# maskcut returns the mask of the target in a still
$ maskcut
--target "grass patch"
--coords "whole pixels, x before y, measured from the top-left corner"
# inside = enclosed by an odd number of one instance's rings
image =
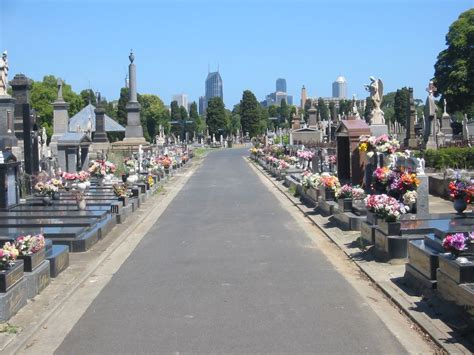
[[[297,189],[296,185],[291,185],[288,189],[289,193],[295,197],[299,197],[300,195],[299,191]]]
[[[12,325],[8,323],[3,323],[5,324],[0,324],[0,333],[13,334],[17,334],[22,329],[18,326]]]

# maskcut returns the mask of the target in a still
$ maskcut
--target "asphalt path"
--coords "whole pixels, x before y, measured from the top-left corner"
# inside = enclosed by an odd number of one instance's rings
[[[245,150],[226,150],[211,153],[114,276],[75,325],[56,351],[57,354],[134,354],[167,353],[283,353],[398,354],[407,352],[360,296],[319,250],[311,246],[311,242],[290,214],[268,190],[242,158]]]

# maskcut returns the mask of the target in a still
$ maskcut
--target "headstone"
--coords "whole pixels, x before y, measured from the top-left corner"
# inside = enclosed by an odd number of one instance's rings
[[[441,131],[444,135],[445,141],[451,141],[452,139],[452,135],[451,118],[449,114],[447,112],[447,103],[445,98],[444,101],[444,111],[442,115],[441,122]]]
[[[30,114],[30,105],[27,103],[23,104],[21,110],[23,114],[23,128],[24,158],[25,172],[30,175],[33,175],[39,172],[39,163],[38,140],[38,135],[35,115]]]
[[[62,95],[63,91],[63,81],[59,78],[57,83],[58,89],[58,94],[57,98],[53,103],[53,134],[51,138],[50,145],[53,154],[57,155],[58,153],[57,143],[60,137],[68,131],[69,122],[69,118],[68,111],[69,105],[64,99]]]
[[[436,136],[436,123],[437,117],[436,117],[438,109],[434,98],[434,94],[437,90],[432,81],[431,80],[427,89],[428,93],[428,96],[425,103],[424,120],[424,133],[425,149],[437,149]]]
[[[59,167],[60,167],[62,171],[73,173],[82,170],[87,170],[89,163],[89,147],[91,142],[90,138],[87,134],[78,132],[69,132],[60,137],[57,143],[58,155],[57,153]]]
[[[16,137],[20,140],[23,140],[23,104],[29,104],[29,93],[31,89],[32,81],[23,74],[17,74],[10,83],[12,90],[12,97],[16,100],[15,104],[14,117],[14,128]]]
[[[0,163],[0,209],[8,209],[18,204],[20,195],[18,179],[19,175],[20,163],[13,160],[9,160],[7,159]],[[3,153],[1,153],[3,158]]]
[[[101,102],[100,94],[98,94],[97,105],[94,111],[95,117],[95,131],[92,139],[92,143],[90,146],[90,150],[94,152],[105,151],[109,151],[110,145],[105,128],[105,110]],[[90,127],[90,131],[93,129]],[[87,134],[91,134],[88,131]]]
[[[409,88],[409,95],[410,111],[410,115],[408,118],[406,126],[407,127],[406,132],[406,137],[404,141],[404,144],[405,148],[414,149],[418,148],[418,142],[416,137],[415,128],[416,114],[416,110],[413,97],[413,88]]]
[[[313,103],[312,101],[311,106],[308,110],[308,126],[311,127],[317,127],[318,120],[317,119],[317,111],[315,107],[314,108]]]

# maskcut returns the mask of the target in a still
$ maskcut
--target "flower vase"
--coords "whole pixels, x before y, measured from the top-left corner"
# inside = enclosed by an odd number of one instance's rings
[[[57,192],[53,192],[52,196],[52,200],[60,200],[60,193],[58,190]]]
[[[98,186],[104,186],[105,179],[104,177],[100,177],[99,179],[98,177]]]
[[[129,174],[122,174],[121,178],[122,176],[122,180],[125,184],[127,181],[127,177],[128,179]]]
[[[453,205],[454,208],[458,214],[462,214],[467,207],[467,203],[464,198],[458,198],[460,199],[455,199]]]
[[[85,210],[87,205],[86,204],[86,199],[83,198],[77,201],[78,210]]]
[[[76,184],[77,188],[80,192],[84,192],[87,188],[87,186],[86,182],[80,182]]]
[[[44,206],[48,206],[52,205],[52,202],[51,197],[47,196],[43,196],[42,201]]]

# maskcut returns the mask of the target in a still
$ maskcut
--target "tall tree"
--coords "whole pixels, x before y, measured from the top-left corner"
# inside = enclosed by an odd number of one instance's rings
[[[121,88],[120,95],[117,106],[117,119],[118,123],[124,126],[127,124],[127,116],[126,105],[129,99],[129,89],[127,88]]]
[[[446,45],[449,47],[439,53],[435,67],[434,79],[438,90],[447,101],[451,112],[462,111],[468,113],[471,117],[474,116],[474,11],[474,7],[461,14],[457,20],[450,26],[449,31],[446,36]]]
[[[207,109],[206,114],[206,121],[210,135],[215,134],[217,139],[227,128],[225,105],[220,97],[214,97],[209,100]]]
[[[268,111],[269,117],[279,117],[279,107],[275,105],[272,105],[268,107]]]
[[[251,138],[252,137],[256,136],[262,132],[261,121],[260,123],[261,117],[260,106],[254,94],[249,90],[245,90],[243,93],[242,98],[240,102],[240,115],[242,128],[244,133],[248,132]]]
[[[343,99],[339,101],[339,113],[341,116],[344,115],[349,115],[349,114],[352,109],[352,104],[351,100],[349,100]]]
[[[318,100],[318,109],[320,116],[321,120],[328,120],[329,118],[329,111],[327,106],[323,98],[320,97]]]
[[[149,138],[152,142],[154,138],[158,133],[158,129],[165,111],[167,111],[162,101],[158,96],[149,94],[145,94],[140,96],[141,112],[141,117],[145,124],[146,130]]]
[[[88,106],[89,102],[93,105],[96,106],[97,102],[95,94],[92,89],[85,89],[87,90],[82,90],[79,94],[82,100],[82,107]]]
[[[171,120],[173,120],[177,121],[181,120],[181,111],[178,105],[178,102],[176,101],[172,101],[170,106],[171,112]]]
[[[333,122],[336,118],[335,116],[336,114],[336,106],[334,102],[332,100],[329,104],[329,116]]]
[[[280,121],[282,124],[285,123],[285,127],[288,121],[290,112],[286,101],[285,99],[282,99],[280,104],[279,115]]]
[[[192,120],[195,121],[199,117],[197,105],[195,101],[193,101],[190,106],[190,111],[189,115]]]
[[[369,95],[366,99],[366,103],[364,113],[363,115],[366,122],[369,123],[370,123],[371,117],[371,113],[374,107],[374,104],[372,99]]]
[[[406,87],[401,88],[403,89],[398,89],[395,95],[394,100],[394,119],[404,127],[406,127],[406,123],[409,118],[410,114],[409,90],[407,87]]]

